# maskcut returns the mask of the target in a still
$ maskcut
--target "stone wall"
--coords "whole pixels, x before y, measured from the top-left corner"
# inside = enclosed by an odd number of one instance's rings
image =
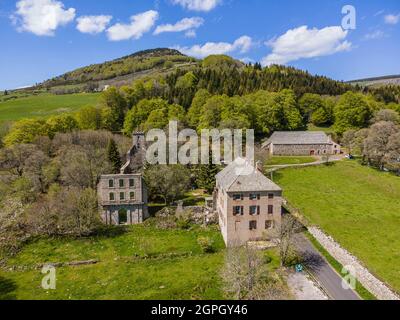
[[[310,145],[277,145],[273,144],[275,145],[270,146],[270,150],[273,155],[280,156],[306,156],[315,155],[334,154],[334,146],[330,144]]]
[[[381,300],[400,300],[399,295],[394,292],[383,282],[378,279],[373,275],[363,266],[359,260],[344,249],[331,237],[322,232],[321,230],[315,227],[310,227],[308,230],[313,236],[329,253],[332,256],[341,264],[344,266],[351,266],[355,269],[356,273],[357,280],[369,291],[376,297]]]

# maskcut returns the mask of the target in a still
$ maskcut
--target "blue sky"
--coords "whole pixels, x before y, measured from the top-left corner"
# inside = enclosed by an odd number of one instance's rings
[[[186,53],[200,57],[213,53],[224,53],[246,61],[262,61],[264,65],[272,63],[282,63],[340,80],[344,80],[400,73],[400,1],[396,0],[328,0],[278,0],[134,0],[0,0],[0,38],[2,46],[0,53],[0,89],[8,89],[30,85],[85,65],[106,61],[144,49],[160,47],[175,47]],[[342,30],[342,7],[351,4],[356,10],[356,30]]]

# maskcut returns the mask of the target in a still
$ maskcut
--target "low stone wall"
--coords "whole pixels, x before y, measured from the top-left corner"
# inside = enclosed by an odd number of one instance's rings
[[[400,297],[394,292],[384,283],[378,279],[373,275],[361,264],[359,260],[344,249],[331,237],[327,235],[318,228],[316,227],[309,227],[308,230],[313,236],[329,253],[332,256],[340,263],[344,266],[352,266],[356,271],[357,280],[368,290],[376,297],[381,300],[400,300]]]

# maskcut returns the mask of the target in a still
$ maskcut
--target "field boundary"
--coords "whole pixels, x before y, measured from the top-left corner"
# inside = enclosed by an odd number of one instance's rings
[[[400,300],[400,296],[396,293],[387,285],[372,274],[358,259],[343,248],[330,236],[329,236],[317,227],[308,227],[309,232],[331,256],[344,266],[351,266],[355,268],[357,279],[364,287],[380,300]]]

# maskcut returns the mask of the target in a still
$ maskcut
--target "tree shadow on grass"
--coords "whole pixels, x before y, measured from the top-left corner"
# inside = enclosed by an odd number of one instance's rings
[[[16,296],[14,292],[17,288],[15,281],[5,278],[4,277],[0,275],[0,300],[16,300]]]

